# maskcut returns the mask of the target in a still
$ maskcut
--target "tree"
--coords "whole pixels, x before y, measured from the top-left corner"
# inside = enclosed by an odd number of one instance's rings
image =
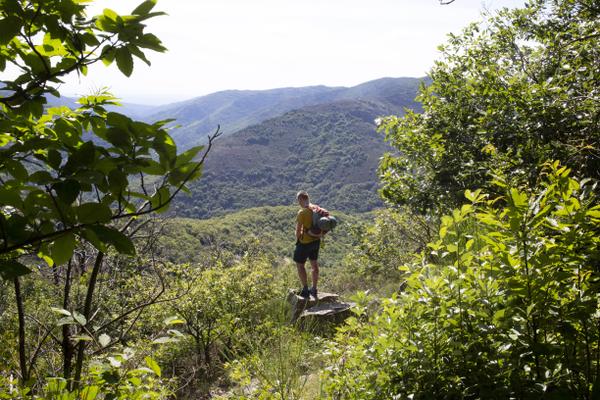
[[[380,165],[383,186],[381,195],[393,204],[407,204],[421,211],[438,208],[449,209],[460,204],[464,190],[479,187],[496,190],[493,186],[484,184],[497,169],[505,170],[513,179],[533,184],[544,161],[557,159],[567,163],[577,175],[600,179],[600,93],[597,85],[600,80],[599,25],[600,6],[594,0],[535,0],[522,9],[504,10],[480,24],[472,24],[457,36],[451,34],[448,43],[440,47],[443,55],[430,72],[431,84],[421,88],[417,99],[423,104],[423,113],[409,112],[402,118],[390,117],[383,120],[381,127],[390,143],[398,150],[398,155],[387,154]]]
[[[27,356],[25,346],[25,315],[21,290],[21,277],[31,271],[31,265],[42,259],[50,266],[69,264],[75,249],[82,244],[91,244],[97,251],[89,277],[80,322],[83,330],[92,315],[95,284],[106,254],[110,248],[121,254],[134,255],[135,249],[130,237],[144,222],[143,215],[166,211],[171,201],[189,182],[201,176],[201,167],[219,131],[209,138],[207,147],[196,147],[180,154],[164,126],[168,120],[151,124],[135,121],[120,113],[107,111],[106,106],[118,104],[117,99],[104,90],[79,99],[79,108],[48,107],[48,95],[61,96],[57,88],[63,77],[71,73],[86,74],[89,65],[99,62],[109,65],[115,63],[123,74],[130,76],[134,67],[134,57],[150,65],[144,51],[150,50],[161,52],[165,50],[158,38],[145,30],[145,20],[164,14],[152,11],[156,0],[145,0],[127,16],[106,8],[102,14],[91,18],[86,15],[87,2],[80,0],[21,0],[0,3],[0,72],[10,67],[19,71],[17,78],[3,80],[0,89],[0,254],[0,276],[13,282],[19,318],[20,375],[24,382],[29,378],[35,353]],[[86,344],[78,342],[75,381],[80,378]],[[69,308],[70,275],[66,277],[64,307]],[[65,371],[67,379],[71,371]]]

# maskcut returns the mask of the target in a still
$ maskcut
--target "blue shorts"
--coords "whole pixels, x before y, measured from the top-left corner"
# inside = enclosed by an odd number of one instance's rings
[[[307,244],[304,244],[297,241],[293,257],[293,260],[297,263],[304,264],[307,259],[312,260],[317,260],[319,252],[320,244],[320,240],[316,240]]]

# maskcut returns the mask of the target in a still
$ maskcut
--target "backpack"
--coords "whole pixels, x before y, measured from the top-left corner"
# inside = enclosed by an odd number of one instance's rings
[[[312,225],[309,230],[309,234],[314,235],[320,235],[321,233],[325,233],[335,228],[337,224],[337,219],[329,213],[329,211],[315,204],[311,204],[310,208],[312,212]]]

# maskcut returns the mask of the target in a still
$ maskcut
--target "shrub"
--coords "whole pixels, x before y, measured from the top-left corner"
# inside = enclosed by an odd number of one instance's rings
[[[479,191],[465,193],[471,202],[443,217],[438,240],[429,244],[430,254],[404,268],[409,274],[407,290],[383,301],[381,311],[369,318],[357,316],[350,319],[347,326],[341,329],[329,347],[332,366],[324,373],[328,394],[334,399],[425,399],[588,398],[598,395],[599,342],[598,285],[600,210],[589,181],[572,179],[568,169],[556,163],[546,166],[540,185],[533,190],[508,186],[500,177],[495,182],[505,194],[491,199]]]

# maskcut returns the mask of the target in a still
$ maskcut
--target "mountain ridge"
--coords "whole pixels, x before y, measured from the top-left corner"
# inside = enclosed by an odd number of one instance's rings
[[[206,140],[206,136],[213,133],[218,125],[226,135],[234,134],[246,127],[283,114],[288,111],[312,105],[324,104],[337,101],[359,99],[381,101],[401,108],[407,106],[414,108],[418,106],[414,99],[418,86],[427,78],[381,78],[350,87],[330,87],[322,85],[293,88],[279,88],[264,90],[226,90],[159,107],[154,114],[147,115],[142,119],[151,122],[172,117],[180,127],[173,129],[171,133],[177,145],[183,149],[202,143]]]

